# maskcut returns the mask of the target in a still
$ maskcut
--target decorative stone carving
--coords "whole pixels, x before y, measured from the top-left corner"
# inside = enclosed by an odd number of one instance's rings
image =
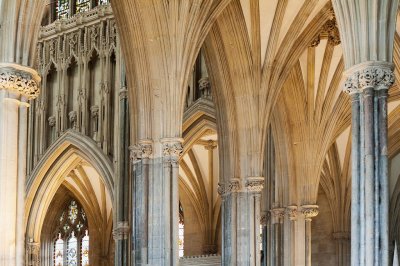
[[[218,183],[218,187],[217,191],[220,196],[223,196],[226,192],[225,184],[222,183]]]
[[[140,143],[129,147],[130,153],[130,159],[132,163],[135,163],[141,160],[142,159],[149,159],[152,154],[153,149],[152,146],[153,145],[151,140],[142,140],[138,142]]]
[[[22,66],[15,64],[0,64],[0,90],[7,90],[11,92],[18,93],[30,99],[34,99],[39,95],[40,91],[39,86],[40,78],[36,71],[30,68]]]
[[[129,225],[127,221],[121,221],[123,222],[118,222],[113,231],[113,236],[115,241],[121,240],[128,239],[129,235],[130,229]]]
[[[182,139],[164,139],[162,140],[163,146],[163,156],[166,157],[171,157],[176,159],[178,158],[179,159],[183,152]]]
[[[301,211],[305,217],[306,222],[307,221],[311,221],[312,219],[313,218],[317,216],[319,212],[319,207],[316,205],[303,205],[301,209]]]
[[[26,249],[26,255],[27,265],[30,266],[39,266],[40,264],[40,243],[34,242],[32,241],[34,240],[30,240],[27,244]]]
[[[345,73],[349,73],[346,81],[344,91],[350,94],[358,93],[362,92],[365,88],[374,88],[375,90],[388,89],[392,86],[395,80],[394,73],[392,69],[392,65],[384,62],[373,62],[375,63],[360,64],[350,69]]]
[[[262,188],[263,190],[264,182],[264,178],[262,177],[248,177],[246,181],[245,186],[247,190],[247,191],[254,192],[261,192]]]
[[[55,116],[51,116],[48,118],[48,122],[50,127],[54,127],[56,123],[56,119]]]
[[[210,82],[209,77],[203,77],[198,81],[200,93],[201,93],[201,97],[210,98],[211,96],[211,86]]]
[[[96,104],[95,106],[91,106],[90,109],[92,119],[93,118],[97,118],[99,113],[99,108]]]
[[[76,130],[77,116],[77,112],[75,111],[70,111],[68,115],[70,123],[71,123],[73,129]]]
[[[262,214],[260,218],[260,224],[263,226],[267,226],[267,225],[271,218],[271,213],[269,212],[266,212],[262,213]]]
[[[286,211],[285,211],[289,219],[289,220],[294,221],[297,219],[297,206],[293,206],[295,205],[291,206],[287,206],[286,208]]]
[[[285,214],[285,208],[274,208],[270,211],[273,218],[274,218],[273,222],[275,223],[279,223],[283,222],[283,221]]]
[[[315,47],[319,45],[321,39],[327,39],[330,44],[335,46],[340,44],[341,43],[340,36],[337,24],[336,19],[334,16],[333,9],[332,11],[328,11],[330,14],[331,19],[327,20],[325,24],[322,26],[321,30],[313,40],[310,45],[310,47]]]

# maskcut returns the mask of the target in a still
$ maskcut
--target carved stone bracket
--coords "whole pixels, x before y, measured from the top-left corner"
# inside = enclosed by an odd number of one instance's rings
[[[290,221],[295,221],[297,218],[297,208],[298,210],[297,206],[293,205],[291,206],[287,206],[285,211]]]
[[[39,266],[40,264],[40,243],[30,241],[27,243],[26,250],[26,260],[28,266]]]
[[[367,88],[373,88],[376,90],[386,90],[390,88],[393,84],[395,80],[393,69],[393,64],[386,62],[368,62],[366,63],[360,64],[353,67],[346,71],[347,78],[345,84],[344,91],[349,94],[360,93]]]
[[[115,241],[126,239],[128,239],[129,235],[130,229],[129,225],[127,221],[123,221],[117,223],[116,227],[114,227],[113,232],[113,236]]]
[[[301,212],[302,212],[304,216],[306,221],[311,221],[312,219],[313,218],[317,216],[319,212],[319,207],[316,205],[304,205],[302,206],[301,207]]]
[[[0,64],[0,90],[7,90],[11,92],[19,93],[29,99],[33,99],[38,96],[40,92],[39,85],[41,79],[36,71],[28,67],[23,66],[16,64],[6,64]]]

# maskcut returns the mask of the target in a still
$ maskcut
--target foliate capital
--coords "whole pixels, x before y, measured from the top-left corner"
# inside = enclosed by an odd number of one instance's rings
[[[180,158],[180,157],[183,153],[183,144],[182,146],[183,139],[179,138],[164,138],[166,139],[162,139],[161,141],[163,145],[163,156],[166,157]]]
[[[113,230],[113,235],[115,241],[119,240],[128,239],[129,235],[130,229],[129,225],[127,221],[121,221],[123,222],[118,222],[116,226],[115,226]]]
[[[283,221],[285,214],[285,208],[272,208],[270,212],[274,219],[274,223],[279,223]]]
[[[260,224],[264,226],[268,226],[267,225],[271,218],[271,213],[267,211],[267,212],[262,213],[260,219]]]
[[[288,206],[286,207],[286,211],[285,211],[289,219],[289,220],[294,221],[297,219],[297,208],[298,210],[297,206],[293,205],[292,206]]]
[[[349,94],[359,93],[368,88],[372,88],[376,90],[386,90],[390,88],[393,84],[395,80],[393,68],[393,64],[386,62],[368,62],[366,63],[360,64],[353,67],[346,71],[347,78],[345,84],[344,91]]]
[[[37,72],[33,69],[28,67],[16,64],[8,63],[0,63],[0,90],[9,90],[7,91],[18,93],[24,96],[28,99],[33,99],[38,96],[40,91],[39,86],[41,79]]]
[[[222,196],[225,196],[231,193],[235,193],[240,191],[241,186],[240,185],[240,179],[238,178],[233,178],[227,183],[218,183],[218,194]]]
[[[317,216],[319,212],[319,208],[318,205],[303,205],[301,209],[301,211],[305,217],[306,222],[307,221],[311,221],[312,219],[313,218]]]
[[[138,144],[133,145],[129,147],[130,153],[130,159],[132,163],[135,163],[141,160],[142,159],[149,159],[152,154],[153,149],[152,146],[153,144],[151,140],[140,140]]]
[[[252,192],[257,192],[257,193],[261,192],[264,186],[264,178],[262,177],[247,177],[245,184],[247,191]]]

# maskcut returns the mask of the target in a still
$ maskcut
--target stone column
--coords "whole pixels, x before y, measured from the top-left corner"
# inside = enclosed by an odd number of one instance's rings
[[[296,229],[297,223],[296,225],[297,219],[297,206],[293,205],[291,206],[287,206],[286,209],[286,213],[289,219],[290,223],[290,235],[289,239],[290,245],[290,253],[288,252],[290,255],[289,261],[289,265],[294,266],[296,266],[295,262],[296,254]]]
[[[389,204],[387,142],[387,100],[388,90],[394,82],[393,64],[385,62],[367,62],[355,66],[346,71],[347,79],[345,85],[345,91],[350,94],[352,102],[352,187],[351,236],[352,242],[351,247],[352,265],[388,265],[388,208]]]
[[[312,230],[311,226],[312,218],[316,217],[317,216],[319,211],[317,205],[303,205],[301,209],[305,219],[305,266],[311,266],[312,248],[311,250],[312,236]]]
[[[133,199],[133,209],[132,213],[133,217],[132,219],[133,223],[133,252],[132,256],[136,264],[135,265],[148,264],[149,222],[149,189],[150,167],[150,161],[153,151],[153,144],[151,140],[141,140],[138,144],[130,147],[131,153],[131,158],[133,165],[132,173],[133,177],[132,183]]]
[[[0,218],[0,233],[1,237],[0,246],[0,265],[24,265],[24,237],[25,233],[24,222],[24,208],[26,169],[27,143],[27,108],[29,105],[26,101],[37,97],[39,93],[38,85],[40,81],[40,78],[35,70],[20,65],[8,63],[0,63]]]
[[[271,257],[272,261],[271,265],[276,266],[283,266],[283,225],[285,214],[285,208],[275,208],[271,210],[273,229],[273,254],[271,254]]]
[[[222,211],[223,215],[222,222],[223,240],[222,244],[223,248],[222,253],[222,265],[260,265],[259,235],[260,215],[260,196],[264,181],[264,177],[248,177],[245,179],[240,179],[236,178],[232,179],[226,184],[220,184],[219,191],[222,197]]]
[[[128,108],[127,90],[126,87],[121,87],[119,95],[119,118],[118,125],[119,123],[118,150],[117,174],[114,191],[116,192],[115,213],[116,220],[114,226],[115,250],[115,265],[119,266],[128,265],[130,260],[129,255],[129,236],[130,202],[130,187],[129,172],[130,164],[128,152],[129,139]]]
[[[262,245],[261,262],[261,266],[267,266],[267,257],[269,256],[268,249],[268,243],[267,239],[271,236],[268,235],[268,224],[270,220],[271,215],[270,212],[265,212],[261,214],[260,223],[262,226],[262,240],[261,238]]]

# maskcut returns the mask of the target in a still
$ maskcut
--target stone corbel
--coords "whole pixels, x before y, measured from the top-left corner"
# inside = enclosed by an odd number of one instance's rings
[[[126,221],[122,221],[117,223],[116,227],[114,227],[113,232],[113,236],[115,241],[121,240],[128,239],[130,231],[130,227],[128,222]]]

